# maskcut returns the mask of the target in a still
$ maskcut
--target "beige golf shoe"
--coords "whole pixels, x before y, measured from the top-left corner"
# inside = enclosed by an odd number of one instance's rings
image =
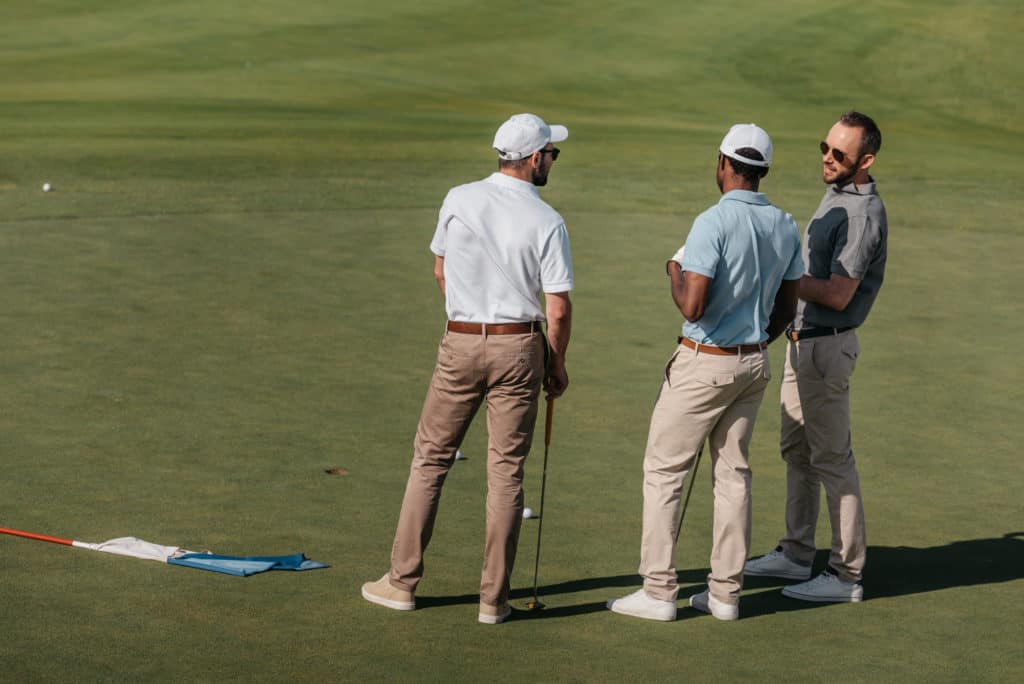
[[[375,582],[369,582],[362,585],[362,595],[365,600],[396,610],[408,611],[415,609],[415,599],[413,593],[395,587],[390,583],[387,573],[381,579]]]
[[[480,602],[479,609],[478,619],[480,623],[489,624],[498,624],[503,622],[508,619],[511,614],[512,610],[510,606],[507,602],[503,604],[495,606]]]

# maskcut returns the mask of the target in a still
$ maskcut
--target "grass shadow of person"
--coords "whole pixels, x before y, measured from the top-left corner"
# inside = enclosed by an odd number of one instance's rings
[[[943,545],[928,547],[895,546],[868,546],[863,599],[868,601],[953,588],[1006,582],[1024,578],[1024,531],[1007,533],[999,537],[957,541]],[[748,617],[825,606],[831,604],[800,601],[786,598],[774,590],[743,596],[743,616]],[[779,587],[792,582],[766,577],[751,577],[744,582],[746,589]],[[816,572],[826,569],[829,552],[822,550],[817,553],[814,566]]]
[[[906,546],[869,546],[867,571],[864,583],[866,601],[958,587],[1005,582],[1024,578],[1024,531],[1007,533],[1000,537],[958,541],[939,546],[921,548]],[[556,600],[544,601],[548,597],[604,589],[639,588],[643,583],[637,574],[629,574],[579,579],[539,586],[537,593],[542,603],[550,603],[541,611],[516,610],[513,617],[520,619],[571,617],[606,610],[604,601],[555,606]],[[742,599],[741,617],[747,618],[832,605],[789,599],[774,589],[793,582],[767,577],[751,577],[744,580],[744,590],[766,589],[755,593],[745,593]],[[678,619],[700,616],[697,612],[682,609],[690,595],[704,590],[708,568],[678,570],[680,612]],[[479,602],[477,593],[450,596],[417,597],[417,607],[432,607]],[[533,598],[532,587],[512,590],[510,602]],[[826,567],[829,552],[821,549],[817,554],[814,565],[816,574]]]

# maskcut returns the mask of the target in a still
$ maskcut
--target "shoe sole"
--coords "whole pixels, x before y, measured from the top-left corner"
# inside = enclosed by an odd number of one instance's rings
[[[784,588],[781,593],[785,596],[794,599],[812,602],[833,603],[854,602],[862,602],[863,595],[841,596],[826,596],[799,594],[791,591],[787,591],[788,588]]]
[[[630,612],[624,609],[616,607],[616,601],[610,601],[605,605],[608,609],[615,613],[632,617],[657,621],[663,621],[667,622],[676,620],[676,615],[674,612],[670,615],[660,616],[656,616],[649,614],[641,614],[633,612]]]
[[[808,569],[806,573],[799,573],[781,571],[777,572],[754,570],[750,570],[745,568],[743,573],[745,576],[768,577],[792,580],[806,581],[810,579],[812,575],[811,569]]]
[[[396,610],[405,611],[410,611],[415,609],[415,602],[411,602],[397,601],[380,597],[369,592],[364,588],[361,593],[364,599],[375,604]]]
[[[483,624],[499,624],[504,622],[511,616],[512,610],[510,607],[507,612],[502,615],[493,615],[482,613],[478,613],[478,621]]]

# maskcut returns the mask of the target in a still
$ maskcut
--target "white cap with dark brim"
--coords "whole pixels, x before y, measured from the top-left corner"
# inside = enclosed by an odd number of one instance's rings
[[[761,167],[770,167],[772,160],[773,145],[770,138],[765,131],[753,123],[747,124],[737,124],[731,127],[721,143],[720,151],[723,155],[749,165]],[[758,151],[764,159],[760,160],[750,158],[736,152],[744,148],[750,148]]]
[[[513,115],[498,128],[492,145],[501,159],[510,161],[524,159],[551,143],[561,142],[568,138],[568,129],[561,125],[548,125],[538,116],[528,113]]]

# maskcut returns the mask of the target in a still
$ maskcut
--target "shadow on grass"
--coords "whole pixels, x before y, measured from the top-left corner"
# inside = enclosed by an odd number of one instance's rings
[[[869,546],[867,575],[864,584],[866,601],[959,587],[1006,582],[1024,578],[1024,531],[1007,533],[1000,537],[960,541],[940,546],[921,548],[902,546],[897,547]],[[634,574],[581,579],[538,587],[538,596],[547,606],[541,611],[516,610],[513,617],[517,619],[532,619],[570,617],[606,610],[604,601],[567,605],[557,605],[566,594],[609,588],[609,598],[620,596],[641,585],[640,578]],[[759,592],[744,594],[742,604],[742,617],[749,618],[776,613],[825,607],[828,603],[809,603],[786,598],[773,589],[789,583],[783,580],[753,576],[744,581],[745,589],[767,589]],[[703,590],[708,569],[679,570],[677,579],[682,587],[678,600],[684,605],[689,596]],[[456,596],[417,597],[417,606],[426,607],[475,603],[480,599],[476,593]],[[513,589],[510,597],[513,602],[532,599],[532,588]],[[815,572],[825,569],[829,551],[818,551],[815,564]],[[679,620],[703,615],[695,611],[680,609]]]

